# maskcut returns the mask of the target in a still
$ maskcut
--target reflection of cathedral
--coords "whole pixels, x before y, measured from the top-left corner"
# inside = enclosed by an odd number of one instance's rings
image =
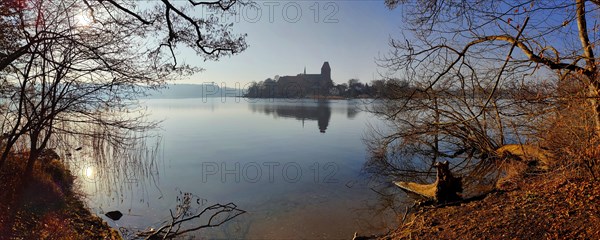
[[[291,104],[267,104],[263,105],[253,104],[250,105],[253,111],[258,110],[267,114],[272,114],[276,116],[284,117],[288,118],[292,118],[303,121],[302,122],[303,127],[306,120],[317,120],[319,130],[321,133],[325,133],[327,128],[328,127],[332,112],[329,103],[325,101],[319,101],[316,105],[312,103],[307,103],[299,104],[295,103]]]
[[[331,109],[327,103],[319,103],[317,107],[305,107],[301,106],[295,110],[295,114],[290,115],[297,119],[301,119],[303,127],[305,120],[317,120],[319,129],[321,133],[325,133],[328,126],[331,115]],[[277,111],[279,115],[284,115],[286,110],[280,109],[283,111]]]

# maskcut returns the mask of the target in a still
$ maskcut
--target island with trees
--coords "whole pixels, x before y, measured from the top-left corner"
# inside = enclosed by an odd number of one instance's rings
[[[253,98],[304,98],[327,99],[373,98],[380,98],[388,96],[408,95],[415,90],[405,81],[397,79],[378,80],[374,80],[370,83],[363,83],[358,79],[349,79],[347,83],[335,84],[331,77],[331,68],[329,62],[325,61],[322,66],[320,74],[307,74],[305,67],[304,72],[293,76],[280,76],[278,75],[273,78],[268,78],[263,81],[257,82],[252,82],[245,92],[244,97]]]

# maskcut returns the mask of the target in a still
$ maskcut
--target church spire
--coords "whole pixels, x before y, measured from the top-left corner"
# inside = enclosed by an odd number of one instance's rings
[[[306,65],[304,68],[304,75],[306,75]]]

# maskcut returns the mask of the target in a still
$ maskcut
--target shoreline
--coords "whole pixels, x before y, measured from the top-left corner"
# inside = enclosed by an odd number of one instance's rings
[[[36,164],[33,178],[23,187],[16,181],[21,177],[17,173],[20,167],[17,161],[13,159],[2,170],[0,177],[2,187],[7,190],[2,193],[1,198],[0,225],[4,226],[0,230],[0,236],[18,239],[123,239],[117,230],[112,228],[100,217],[94,214],[85,204],[80,193],[74,185],[75,177],[59,159],[43,159]]]

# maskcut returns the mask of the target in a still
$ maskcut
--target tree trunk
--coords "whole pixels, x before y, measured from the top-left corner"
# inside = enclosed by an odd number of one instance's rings
[[[35,163],[40,153],[39,149],[32,149],[31,151],[30,149],[30,154],[28,158],[26,168],[22,178],[23,182],[24,183],[28,182],[32,177],[33,173],[33,169],[35,165]]]
[[[25,172],[22,177],[23,183],[26,184],[31,179],[35,162],[40,153],[40,149],[43,149],[37,147],[38,143],[37,145],[39,135],[39,131],[34,131],[30,132],[30,151],[26,167]]]
[[[593,116],[591,117],[593,118],[595,135],[600,136],[600,84],[595,78],[595,76],[588,76],[590,79],[589,93],[588,100],[593,111],[592,112]]]
[[[458,177],[454,177],[449,168],[449,163],[446,161],[442,163],[438,162],[434,165],[437,169],[436,180],[433,184],[423,184],[411,182],[395,181],[394,184],[402,189],[402,190],[419,195],[429,200],[432,200],[436,203],[443,203],[456,201],[461,199],[461,197],[458,193],[462,192],[462,178]]]
[[[4,165],[8,157],[9,152],[7,148],[8,148],[8,145],[5,145],[5,151],[4,149],[0,158],[0,170],[1,172],[2,168]]]
[[[11,150],[14,145],[15,144],[17,139],[13,137],[8,137],[3,147],[2,154],[0,158],[0,171],[8,159]]]
[[[594,117],[593,115],[594,121],[594,126],[595,134],[599,136],[600,136],[600,104],[598,100],[596,99],[592,99],[591,102],[592,107],[594,111],[593,110]]]

